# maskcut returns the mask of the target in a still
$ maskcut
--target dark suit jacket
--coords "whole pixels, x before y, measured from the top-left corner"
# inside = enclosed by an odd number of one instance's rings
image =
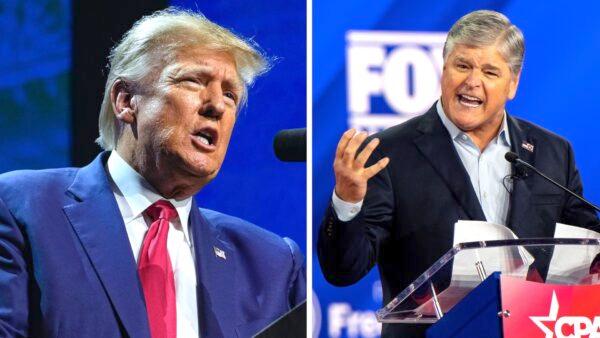
[[[434,105],[427,113],[374,135],[382,141],[369,163],[373,163],[384,156],[391,158],[388,166],[368,182],[368,191],[361,212],[349,222],[339,221],[330,205],[321,226],[318,239],[318,256],[325,278],[333,284],[343,286],[358,282],[377,262],[383,289],[383,299],[386,304],[453,246],[453,224],[459,220],[486,220],[466,171],[438,114]],[[594,228],[599,223],[593,210],[531,172],[527,177],[515,180],[509,206],[508,225],[520,238],[553,236],[556,222]],[[571,146],[566,140],[529,122],[508,116],[508,126],[513,150],[523,159],[577,193],[582,194],[582,186]],[[384,325],[383,336],[420,337],[425,330],[406,325]],[[523,141],[533,144],[535,149],[531,152],[522,148]]]
[[[108,153],[104,153],[83,169],[71,168],[36,171],[20,171],[0,175],[0,337],[150,337],[146,311],[136,266],[124,224],[104,169]],[[199,325],[202,337],[250,337],[306,297],[306,290],[303,257],[297,245],[289,239],[283,239],[243,220],[208,210],[198,209],[194,202],[190,217],[196,266]],[[215,247],[225,252],[225,259],[215,254]]]

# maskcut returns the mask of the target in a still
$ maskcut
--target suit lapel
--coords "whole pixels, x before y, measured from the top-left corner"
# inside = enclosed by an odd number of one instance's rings
[[[150,337],[143,295],[137,273],[137,269],[123,221],[104,169],[104,163],[109,153],[104,153],[99,156],[89,165],[79,170],[69,191],[78,201],[62,208],[80,241],[112,304],[123,326],[130,337]]]
[[[418,127],[418,129],[422,134],[413,140],[420,151],[428,160],[445,182],[470,219],[475,220],[484,220],[486,219],[471,183],[469,176],[456,151],[452,143],[450,135],[440,120],[437,112],[435,104],[425,115]]]
[[[220,337],[227,337],[232,336],[235,323],[232,323],[232,317],[231,313],[239,303],[235,300],[236,290],[235,280],[237,264],[236,253],[232,244],[220,238],[218,229],[203,216],[194,201],[190,215],[197,275],[197,287],[199,322],[201,336]]]
[[[528,174],[524,177],[513,179],[513,187],[510,199],[508,221],[508,226],[513,229],[519,237],[528,237],[527,230],[529,225],[521,223],[525,221],[527,213],[530,211],[532,173],[528,171]],[[529,128],[521,124],[515,119],[507,115],[508,117],[508,126],[511,139],[511,150],[517,154],[519,158],[535,166],[535,152],[536,140],[531,138],[529,134]],[[513,163],[512,170],[513,175],[517,175],[517,171]],[[531,150],[524,149],[529,145],[533,145],[535,147]]]

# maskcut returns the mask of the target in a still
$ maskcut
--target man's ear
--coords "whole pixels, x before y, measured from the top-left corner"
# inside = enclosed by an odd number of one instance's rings
[[[117,79],[112,85],[110,94],[112,107],[115,115],[117,119],[127,124],[133,124],[135,121],[137,113],[137,105],[132,92],[132,85],[121,79]]]

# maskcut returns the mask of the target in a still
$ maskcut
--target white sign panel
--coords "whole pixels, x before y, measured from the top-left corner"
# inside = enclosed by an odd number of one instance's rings
[[[354,31],[348,31],[346,35],[347,81],[347,107],[349,114],[349,126],[373,133],[402,122],[412,117],[426,112],[440,95],[439,82],[443,63],[442,52],[447,33],[433,32]],[[384,104],[373,105],[375,99]]]

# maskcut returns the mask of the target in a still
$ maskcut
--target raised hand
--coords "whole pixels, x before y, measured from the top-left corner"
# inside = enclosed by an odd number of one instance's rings
[[[333,167],[336,181],[335,190],[336,195],[341,199],[347,202],[355,203],[364,199],[367,189],[367,181],[387,166],[389,162],[389,158],[385,157],[369,167],[365,168],[365,164],[379,143],[379,139],[375,138],[370,141],[357,156],[357,150],[367,137],[367,133],[363,132],[357,133],[354,129],[350,129],[343,134],[338,144]]]

